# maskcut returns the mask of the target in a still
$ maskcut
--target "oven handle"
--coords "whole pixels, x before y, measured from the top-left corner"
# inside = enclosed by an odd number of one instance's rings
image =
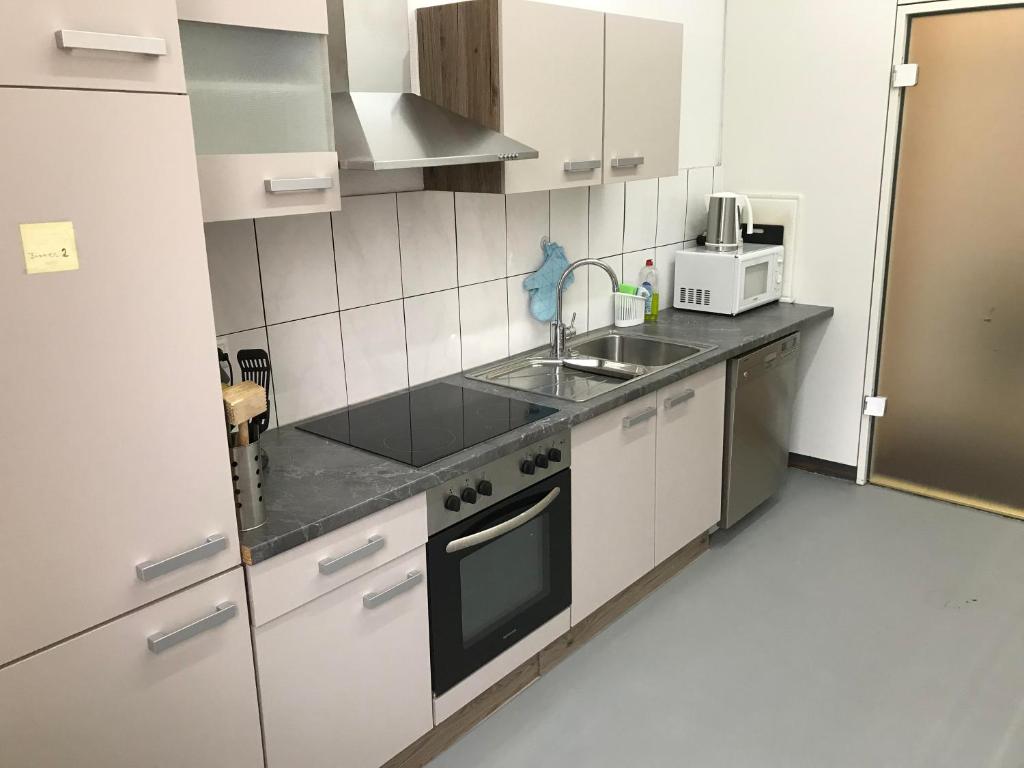
[[[463,550],[494,540],[511,531],[524,525],[542,513],[558,496],[560,492],[560,487],[554,487],[544,498],[528,510],[509,520],[480,532],[451,541],[446,547],[446,553],[453,553]]]

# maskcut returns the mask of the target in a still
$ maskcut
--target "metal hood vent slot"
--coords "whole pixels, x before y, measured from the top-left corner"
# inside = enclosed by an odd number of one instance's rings
[[[364,92],[346,92],[332,94],[336,144],[341,168],[357,170],[383,170],[454,165],[538,158],[536,150],[431,102],[414,93]]]

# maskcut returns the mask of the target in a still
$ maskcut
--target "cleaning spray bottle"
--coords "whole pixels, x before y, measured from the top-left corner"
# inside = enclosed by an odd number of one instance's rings
[[[658,275],[652,259],[648,259],[644,268],[640,271],[639,278],[640,286],[646,289],[647,295],[644,317],[644,321],[648,323],[656,322],[659,310]]]

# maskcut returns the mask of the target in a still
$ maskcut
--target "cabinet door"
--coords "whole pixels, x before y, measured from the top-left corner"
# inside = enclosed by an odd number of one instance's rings
[[[683,31],[682,24],[608,14],[606,20],[604,135],[604,183],[677,175],[678,171]]]
[[[0,85],[184,93],[185,86],[174,0],[0,0],[0,14],[4,21],[0,37]]]
[[[722,363],[659,391],[658,405],[655,538],[656,563],[660,563],[719,522],[721,508],[726,366]]]
[[[572,496],[573,500],[572,555],[573,594],[571,616],[574,625],[642,576],[654,567],[655,456],[657,416],[657,394],[652,394],[575,427],[572,432]]]
[[[214,329],[187,97],[177,96],[41,89],[0,89],[0,114],[11,115],[0,150],[4,181],[0,194],[0,390],[3,394],[5,440],[0,443],[0,475],[4,492],[0,531],[11,546],[0,560],[0,600],[4,613],[0,662],[9,661],[231,567],[240,561],[215,347]],[[72,222],[80,269],[28,275],[19,223]],[[190,555],[139,576],[136,566],[199,548]],[[51,249],[69,245],[60,240],[29,245]]]
[[[536,159],[505,163],[505,191],[509,193],[552,189],[601,183],[601,168],[568,173],[564,168],[566,162],[601,161],[602,151],[604,16],[600,13],[522,0],[503,0],[501,16],[501,104],[502,130],[509,136],[538,150],[541,155]]]
[[[152,768],[251,768],[262,765],[259,716],[242,570],[236,569],[0,670],[0,740],[3,765],[43,768],[133,766]],[[166,633],[159,652],[152,651],[149,643]],[[199,620],[194,632],[170,634]]]
[[[254,636],[268,765],[272,768],[337,768],[377,768],[432,727],[432,714],[425,550],[421,547],[255,630]],[[379,604],[367,606],[363,598],[370,593],[379,594]]]

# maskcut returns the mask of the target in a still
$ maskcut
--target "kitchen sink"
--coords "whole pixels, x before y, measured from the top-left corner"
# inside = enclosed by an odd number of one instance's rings
[[[571,352],[579,356],[652,368],[661,368],[687,359],[707,351],[708,347],[637,336],[630,336],[619,333],[607,333],[601,336],[569,344]]]

